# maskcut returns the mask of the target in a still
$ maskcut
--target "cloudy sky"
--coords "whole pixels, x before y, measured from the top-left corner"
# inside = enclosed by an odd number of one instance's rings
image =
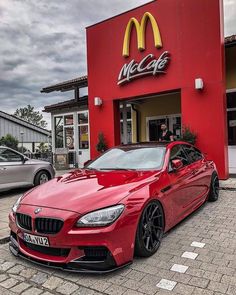
[[[56,0],[0,0],[0,98],[1,110],[11,113],[17,108],[25,106],[29,104],[33,105],[36,109],[40,110],[46,105],[72,98],[72,92],[65,93],[61,94],[57,92],[50,94],[41,94],[40,89],[46,86],[86,74],[86,56],[85,27],[134,7],[150,2],[150,0],[73,0],[68,1]],[[224,0],[225,14],[225,36],[231,35],[236,33],[236,0]],[[47,121],[50,116],[46,116]]]

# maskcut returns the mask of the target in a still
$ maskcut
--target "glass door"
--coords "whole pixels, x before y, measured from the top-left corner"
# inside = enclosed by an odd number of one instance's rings
[[[68,163],[70,168],[71,168],[75,167],[76,161],[75,149],[74,142],[75,144],[74,137],[74,118],[73,114],[66,114],[68,115],[64,115],[64,133],[65,147],[68,151]]]
[[[175,139],[179,139],[181,135],[181,115],[179,114],[174,114],[172,115],[151,117],[146,118],[147,125],[146,134],[146,140],[149,141],[159,141],[161,134],[161,126],[162,124],[166,124],[168,130],[170,130],[173,134]]]
[[[88,111],[78,112],[78,137],[79,141],[78,160],[78,164],[81,169],[83,167],[85,162],[89,160],[90,160],[90,152],[89,133],[89,124]]]
[[[227,115],[228,135],[228,146],[229,164],[229,173],[235,174],[236,172],[236,91],[228,93],[227,94]]]
[[[170,124],[169,128],[170,128],[169,130],[173,133],[175,140],[179,140],[181,136],[181,116],[179,115],[174,115],[170,117]]]
[[[149,141],[159,141],[161,134],[161,126],[162,124],[166,124],[168,129],[169,123],[169,119],[167,118],[163,118],[159,119],[150,119],[148,123],[149,133]]]

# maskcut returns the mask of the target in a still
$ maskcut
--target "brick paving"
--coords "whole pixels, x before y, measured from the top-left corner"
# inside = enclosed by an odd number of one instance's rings
[[[136,258],[133,264],[128,267],[110,274],[98,275],[78,274],[52,270],[44,267],[40,267],[12,256],[9,252],[7,244],[0,245],[0,294],[16,294],[33,295],[42,294],[47,295],[54,294],[91,295],[108,294],[140,295],[145,294],[166,295],[170,294],[203,295],[236,295],[236,191],[221,190],[218,202],[208,203],[169,232],[163,239],[161,247],[154,256],[144,259]],[[8,198],[0,198],[0,207],[4,202],[6,212],[8,206],[18,197],[11,194]],[[191,258],[182,257],[184,252],[192,252],[199,255]],[[170,291],[159,287],[167,287]]]

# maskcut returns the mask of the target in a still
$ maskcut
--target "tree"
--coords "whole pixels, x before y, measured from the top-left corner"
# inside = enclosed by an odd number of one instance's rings
[[[17,109],[14,114],[16,116],[28,122],[33,124],[34,125],[40,127],[45,128],[47,127],[47,123],[44,119],[43,121],[43,116],[39,111],[35,111],[33,106],[29,105],[27,105],[27,107]]]
[[[48,145],[47,147],[46,143],[42,142],[36,147],[38,148],[37,151],[41,153],[44,153],[48,152]]]
[[[18,146],[19,140],[18,142],[17,138],[14,137],[10,134],[8,134],[6,135],[0,139],[0,145],[6,146],[11,148],[15,150],[18,150]]]

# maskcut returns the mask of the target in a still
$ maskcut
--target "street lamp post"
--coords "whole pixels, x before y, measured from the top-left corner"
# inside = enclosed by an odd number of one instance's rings
[[[23,155],[23,140],[24,132],[22,131],[20,132],[21,138],[21,151]]]

